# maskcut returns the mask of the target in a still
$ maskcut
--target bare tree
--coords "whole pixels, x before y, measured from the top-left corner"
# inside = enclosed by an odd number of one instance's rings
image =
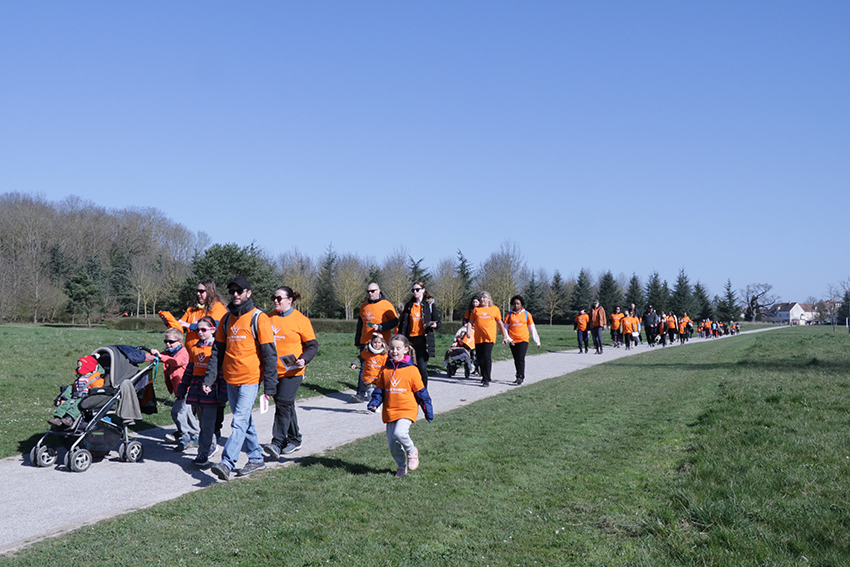
[[[740,291],[742,297],[745,303],[746,317],[750,322],[754,322],[761,314],[765,310],[769,309],[778,301],[778,297],[770,293],[773,285],[765,283],[748,284],[745,289]]]
[[[437,300],[437,305],[441,309],[443,319],[451,323],[454,310],[460,307],[464,297],[464,292],[462,279],[458,273],[456,267],[456,263],[454,259],[450,257],[440,261],[432,278],[431,286],[431,292]]]
[[[398,248],[391,253],[385,260],[381,268],[381,280],[379,283],[383,293],[387,300],[391,302],[397,310],[401,310],[404,304],[406,299],[410,294],[412,282],[410,270],[407,260],[409,254],[405,248]]]
[[[278,262],[280,267],[282,284],[288,286],[301,295],[299,308],[303,313],[308,314],[315,298],[318,275],[318,270],[315,263],[311,258],[300,253],[296,247],[280,256]]]
[[[523,288],[528,278],[528,272],[525,260],[518,246],[506,240],[500,247],[499,251],[492,254],[480,267],[476,278],[479,288],[490,292],[494,302],[504,313],[509,310],[509,298]]]
[[[363,295],[363,291],[367,283],[368,269],[356,255],[347,254],[340,257],[336,265],[334,281],[334,291],[344,308],[346,320],[352,320],[354,311]]]

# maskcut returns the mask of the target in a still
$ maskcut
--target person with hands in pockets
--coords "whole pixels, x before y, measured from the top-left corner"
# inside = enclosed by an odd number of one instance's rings
[[[415,354],[406,336],[398,334],[390,340],[389,359],[379,374],[367,409],[373,412],[382,405],[382,419],[385,424],[390,452],[397,465],[395,477],[402,477],[419,466],[419,452],[409,435],[410,426],[415,422],[421,405],[428,422],[433,421],[433,409],[430,396],[423,384],[419,370],[415,363]]]

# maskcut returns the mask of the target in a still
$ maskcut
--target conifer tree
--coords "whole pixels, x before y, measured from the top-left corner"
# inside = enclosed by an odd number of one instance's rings
[[[623,301],[623,294],[610,269],[600,279],[597,297],[601,305],[609,314],[614,312],[614,308],[618,306],[622,309],[624,308]]]
[[[634,272],[633,275],[630,279],[628,287],[626,291],[624,300],[625,306],[623,310],[625,312],[630,308],[631,304],[635,304],[635,309],[638,316],[643,312],[645,301],[643,290],[640,279]]]
[[[570,312],[567,317],[574,318],[582,308],[589,311],[593,298],[592,286],[589,275],[584,268],[580,272],[575,284],[569,305]]]

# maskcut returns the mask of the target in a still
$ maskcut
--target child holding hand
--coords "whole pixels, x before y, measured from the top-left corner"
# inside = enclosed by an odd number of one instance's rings
[[[430,396],[423,384],[419,370],[415,363],[415,355],[406,336],[396,335],[390,340],[389,359],[378,375],[367,410],[374,412],[382,404],[382,419],[386,426],[389,449],[397,465],[396,477],[404,477],[408,470],[415,470],[419,465],[419,453],[409,434],[410,427],[416,420],[420,405],[429,423],[433,418],[433,410]]]
[[[383,337],[380,333],[374,333],[370,341],[351,364],[351,367],[354,371],[360,364],[361,374],[357,392],[350,397],[350,402],[366,402],[370,400],[372,392],[375,387],[375,381],[381,369],[385,365],[387,358],[387,351]]]
[[[171,413],[172,418],[177,428],[176,436],[178,436],[179,440],[175,451],[181,452],[190,447],[194,447],[198,445],[199,425],[192,412],[191,407],[185,402],[185,396],[181,396],[178,392],[184,373],[189,362],[189,355],[183,344],[183,335],[180,329],[170,328],[165,331],[164,341],[166,348],[162,351],[151,349],[151,354],[159,358],[163,364],[163,371],[168,392],[175,394],[176,398]]]

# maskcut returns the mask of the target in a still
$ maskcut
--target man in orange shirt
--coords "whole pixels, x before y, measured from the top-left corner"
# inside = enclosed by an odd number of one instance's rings
[[[611,337],[614,347],[620,348],[623,338],[621,330],[621,322],[625,315],[621,312],[620,307],[615,307],[615,311],[610,316],[610,321]]]
[[[260,382],[265,380],[267,388],[276,388],[278,380],[277,369],[277,355],[274,336],[269,317],[254,306],[251,296],[251,283],[243,276],[238,276],[227,283],[231,302],[217,329],[204,380],[203,391],[209,395],[220,371],[227,385],[228,399],[232,414],[232,432],[225,445],[220,463],[212,467],[211,471],[222,480],[229,480],[244,446],[250,462],[238,472],[241,477],[266,468],[263,456],[263,449],[259,443],[252,415],[253,406],[258,394]]]
[[[579,313],[575,318],[574,327],[577,333],[579,348],[579,352],[588,353],[588,328],[590,324],[590,316],[587,314],[585,309],[581,309]]]
[[[598,300],[594,300],[591,312],[591,327],[593,340],[596,351],[595,354],[602,354],[603,349],[602,336],[602,332],[605,328],[605,325],[607,321],[606,313],[603,307],[600,305]]]

